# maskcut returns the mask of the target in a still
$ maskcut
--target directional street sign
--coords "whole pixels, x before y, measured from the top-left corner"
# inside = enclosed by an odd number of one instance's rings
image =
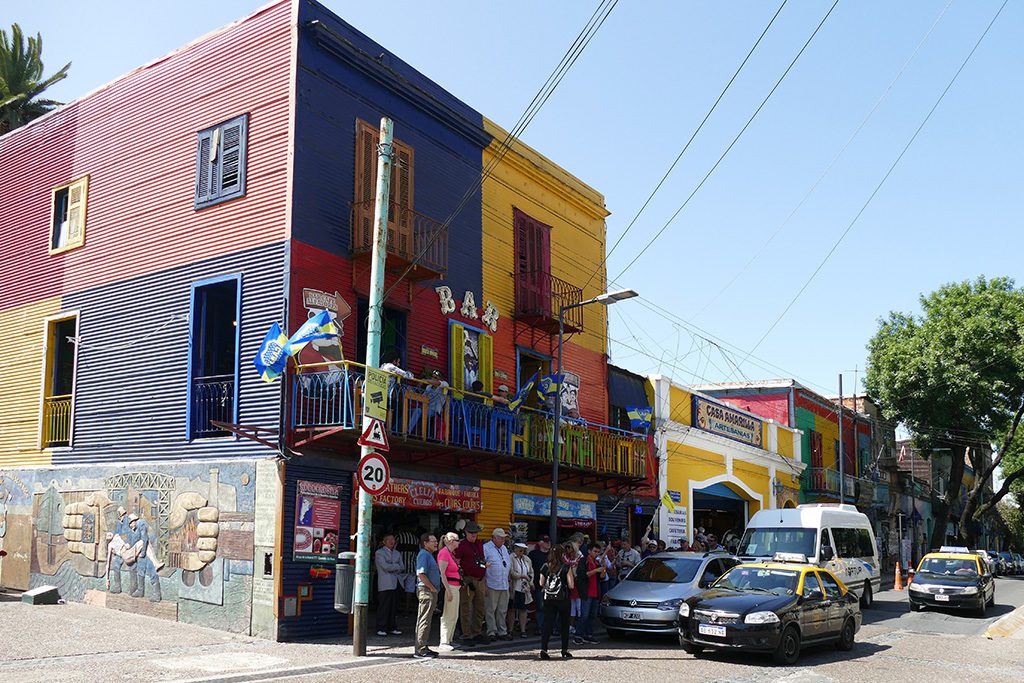
[[[387,417],[389,373],[375,368],[367,367],[364,383],[364,406],[363,411],[365,415],[383,422]]]
[[[371,495],[381,494],[388,486],[390,479],[390,472],[388,464],[384,456],[378,453],[369,453],[362,458],[358,464],[357,471],[357,480],[361,488]]]
[[[384,424],[382,420],[370,417],[368,424],[358,441],[358,445],[375,448],[381,451],[389,452],[389,446]]]

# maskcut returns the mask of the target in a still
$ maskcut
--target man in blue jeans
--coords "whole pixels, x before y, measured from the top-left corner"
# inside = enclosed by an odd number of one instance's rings
[[[543,623],[543,590],[539,584],[541,568],[547,563],[548,557],[551,547],[550,540],[547,535],[541,535],[534,549],[529,552],[528,556],[533,567],[534,581],[534,604],[536,607],[535,617],[536,621],[536,629],[538,634],[542,633]]]
[[[576,643],[598,643],[593,635],[594,622],[597,617],[600,596],[599,585],[600,577],[606,573],[605,563],[600,556],[600,548],[595,544],[590,546],[586,558],[580,562],[586,562],[586,582],[580,592],[581,598],[581,613],[576,625]]]

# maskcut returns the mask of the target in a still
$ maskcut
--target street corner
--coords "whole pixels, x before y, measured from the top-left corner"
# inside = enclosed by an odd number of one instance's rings
[[[983,634],[988,639],[1005,638],[1024,639],[1024,604],[994,622]]]

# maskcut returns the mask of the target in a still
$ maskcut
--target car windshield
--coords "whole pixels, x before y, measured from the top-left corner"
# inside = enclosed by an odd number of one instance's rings
[[[740,566],[733,569],[716,581],[713,587],[746,591],[768,592],[778,595],[791,595],[795,594],[799,579],[799,571]]]
[[[977,561],[971,559],[933,558],[926,558],[922,563],[919,571],[933,574],[965,576],[978,576]]]
[[[816,556],[815,549],[817,530],[809,528],[748,528],[744,534],[740,543],[738,554],[742,555],[771,557],[777,552],[798,553],[810,557]]]
[[[701,565],[701,559],[690,558],[649,557],[642,561],[627,577],[626,581],[634,581],[658,583],[686,583],[692,581],[696,575]]]

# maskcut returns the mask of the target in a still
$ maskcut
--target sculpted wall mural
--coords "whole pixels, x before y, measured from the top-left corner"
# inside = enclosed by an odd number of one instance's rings
[[[5,585],[23,589],[47,584],[56,585],[64,598],[240,632],[249,630],[252,585],[255,470],[253,462],[227,462],[29,470],[0,471],[0,547],[9,553],[0,566],[0,577]]]

